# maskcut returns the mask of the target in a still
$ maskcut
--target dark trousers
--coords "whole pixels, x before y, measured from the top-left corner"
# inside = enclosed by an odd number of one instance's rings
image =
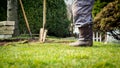
[[[73,22],[76,28],[77,27],[83,27],[87,25],[92,24],[92,10],[94,2],[94,0],[74,0],[72,6]]]

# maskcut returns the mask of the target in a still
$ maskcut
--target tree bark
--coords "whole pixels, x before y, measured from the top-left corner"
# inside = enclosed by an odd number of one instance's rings
[[[18,1],[16,0],[7,0],[7,21],[15,21],[15,28],[13,36],[18,36],[19,35],[18,22],[18,11],[17,13],[18,5]]]

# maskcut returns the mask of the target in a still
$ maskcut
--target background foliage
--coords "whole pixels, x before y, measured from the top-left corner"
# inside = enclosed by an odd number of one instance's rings
[[[64,2],[64,0],[47,0],[47,22],[46,27],[48,30],[48,35],[56,36],[60,37],[64,37],[69,36],[69,25],[70,23],[67,18],[66,10],[66,6]],[[118,0],[95,0],[95,2],[93,10],[93,17],[95,20],[95,17],[99,17],[101,13],[102,16],[103,14],[103,16],[99,18],[99,21],[102,20],[100,21],[102,22],[95,22],[94,23],[94,27],[95,25],[94,29],[102,31],[107,31],[111,29],[113,30],[115,28],[119,28],[119,26],[118,26],[120,23],[118,21],[120,17],[119,16],[118,14],[116,18],[115,16],[116,21],[102,21],[103,19],[103,18],[107,18],[115,15],[113,14],[119,12],[119,9],[117,9],[113,8],[113,12],[115,13],[112,14],[111,14],[112,12],[107,10],[103,12],[102,13],[102,9],[106,6],[107,6],[108,3],[115,1],[120,1]],[[39,31],[42,26],[42,22],[43,8],[43,0],[22,0],[23,2],[24,7],[26,12],[32,33],[37,34],[39,34]],[[28,34],[28,33],[22,13],[19,3],[18,2],[19,10],[18,8],[19,20],[19,25],[20,33],[23,34]],[[0,3],[0,21],[6,20],[7,15],[6,11],[7,7],[7,0],[2,0]],[[120,5],[120,3],[116,3],[118,4],[113,5],[113,7],[115,6],[119,7]],[[109,14],[110,15],[106,16],[104,15]],[[108,27],[105,27],[109,25],[112,25]],[[107,7],[109,8],[105,8],[108,9],[112,7]],[[98,13],[100,14],[98,15],[97,15]],[[108,19],[111,20],[113,19]],[[115,12],[114,11],[115,9]],[[107,14],[104,14],[105,13]]]
[[[101,9],[101,10],[94,18],[94,30],[96,31],[100,30],[98,31],[106,32],[110,32],[115,39],[120,40],[120,2],[118,0],[114,0],[116,1],[110,2],[106,5],[105,5],[103,9]]]
[[[94,18],[98,12],[99,13],[102,9],[104,7],[110,2],[115,1],[113,0],[95,0],[93,9],[92,13]]]
[[[65,17],[67,17],[66,13],[66,9],[65,4],[63,0],[47,0],[47,22],[46,27],[48,30],[48,35],[56,36],[59,37],[63,37],[68,36],[69,32],[69,27],[68,29],[69,25],[69,22],[67,18]],[[42,20],[44,19],[42,19],[43,13],[42,15],[43,11],[43,0],[23,0],[24,7],[29,21],[30,26],[32,33],[36,34],[40,34],[39,33],[40,28],[42,28],[42,22],[43,24]],[[19,15],[20,19],[19,17],[20,23],[19,25],[21,33],[24,34],[22,33],[27,33],[26,27],[23,17],[21,10],[19,11]],[[19,9],[21,9],[20,7]]]
[[[7,6],[7,0],[3,0],[1,1],[0,2],[0,21],[6,20],[7,18],[6,19],[7,15],[7,10],[6,12]]]
[[[95,27],[95,28],[99,28],[99,30],[106,31],[115,30],[115,29],[120,27],[120,22],[119,24],[120,20],[120,5],[118,1],[114,1],[116,2],[111,2],[106,6],[98,13],[94,19]]]

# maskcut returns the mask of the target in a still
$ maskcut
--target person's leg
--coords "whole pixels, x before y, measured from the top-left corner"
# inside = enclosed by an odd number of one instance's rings
[[[79,30],[79,37],[78,41],[70,44],[70,46],[92,46],[93,45],[92,34],[92,9],[94,1],[95,0],[74,0],[72,7],[73,19],[73,23],[75,24],[75,28],[76,26]]]

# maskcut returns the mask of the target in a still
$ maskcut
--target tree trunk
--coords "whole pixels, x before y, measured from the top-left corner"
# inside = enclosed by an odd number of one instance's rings
[[[18,1],[16,0],[7,0],[7,21],[15,21],[15,26],[14,35],[12,36],[16,36],[19,35],[18,22],[18,15],[17,11],[18,7]]]

